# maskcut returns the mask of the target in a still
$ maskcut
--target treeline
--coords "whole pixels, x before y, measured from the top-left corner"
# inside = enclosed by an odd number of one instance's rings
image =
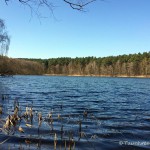
[[[146,52],[142,54],[141,53],[135,54],[126,55],[114,56],[99,58],[94,57],[76,58],[73,59],[69,58],[62,58],[52,59],[48,59],[46,63],[45,61],[44,64],[46,64],[47,69],[47,73],[50,74],[55,74],[74,75],[86,75],[109,76],[149,76],[150,74],[150,52]]]
[[[43,64],[44,66],[45,73],[53,75],[53,74],[60,75],[88,75],[95,76],[93,75],[100,76],[150,76],[150,52],[146,52],[142,53],[125,55],[113,56],[105,57],[101,58],[91,57],[77,58],[79,57],[73,58],[67,58],[69,57],[61,58],[54,58],[42,60],[43,59],[31,59],[29,60],[36,61]]]
[[[39,75],[44,73],[44,66],[40,63],[35,61],[35,62],[27,60],[15,59],[9,58],[4,56],[0,56],[0,75],[14,75],[18,74],[23,75]]]
[[[14,61],[13,65],[10,67],[12,72],[16,74],[40,74],[61,75],[68,75],[99,76],[145,76],[150,77],[150,52],[146,52],[142,53],[125,55],[113,56],[105,57],[101,58],[91,57],[78,58],[78,57],[74,58],[64,57],[66,58],[61,58],[41,59],[14,59],[16,60],[11,59],[8,61]],[[0,69],[2,63],[0,61]]]

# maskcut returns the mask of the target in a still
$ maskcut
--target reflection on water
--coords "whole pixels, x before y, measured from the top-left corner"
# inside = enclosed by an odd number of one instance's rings
[[[3,108],[3,112],[0,116],[0,126],[1,130],[0,135],[0,142],[5,142],[0,144],[0,149],[56,149],[83,149],[87,150],[114,149],[149,149],[150,143],[149,144],[150,126],[150,103],[149,99],[150,95],[150,79],[124,78],[111,78],[89,77],[78,77],[34,76],[16,76],[8,78],[0,78],[0,104]],[[18,102],[19,109],[18,113],[21,118],[11,133],[8,133],[3,130],[3,125],[5,124],[5,120],[8,115],[13,115],[16,102]],[[32,107],[33,118],[24,116],[25,112],[29,111]],[[17,131],[20,126],[23,130],[23,132]]]

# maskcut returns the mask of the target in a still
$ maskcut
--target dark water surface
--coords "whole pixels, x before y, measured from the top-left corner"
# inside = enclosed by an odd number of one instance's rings
[[[79,77],[35,76],[15,76],[13,77],[5,77],[7,78],[0,77],[0,103],[3,108],[3,113],[0,117],[0,126],[1,130],[0,135],[0,149],[44,149],[42,150],[54,149],[54,135],[57,134],[57,150],[65,149],[65,140],[67,149],[68,150],[69,145],[73,145],[71,149],[84,150],[118,150],[123,149],[131,150],[150,149],[150,79],[138,78],[114,78],[92,77]],[[16,127],[15,132],[9,134],[9,135],[2,130],[4,121],[9,114],[13,114],[14,106],[14,101],[19,101],[20,113],[21,114],[25,113],[26,107],[33,106],[33,122],[26,122],[26,120],[22,120]],[[38,124],[38,113],[42,112],[43,119],[40,127]],[[48,116],[51,111],[54,123],[50,123]],[[25,133],[21,133],[17,131],[19,125],[23,128]],[[32,128],[27,127],[25,123],[32,124]],[[5,95],[5,100],[3,100],[3,95]],[[5,139],[7,141],[2,144],[2,143]],[[59,113],[60,117],[57,117]],[[71,142],[72,138],[74,142]]]

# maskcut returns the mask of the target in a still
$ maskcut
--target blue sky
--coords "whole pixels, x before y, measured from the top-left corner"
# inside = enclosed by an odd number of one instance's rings
[[[0,18],[4,19],[6,24],[8,33],[11,37],[11,43],[8,56],[15,58],[45,58],[68,57],[83,57],[92,56],[101,57],[113,55],[117,55],[142,52],[146,51],[150,51],[150,0],[108,0],[102,1],[98,0],[91,4],[86,7],[86,12],[82,12],[73,10],[66,4],[61,0],[55,0],[54,3],[56,6],[54,9],[54,18],[49,11],[45,9],[41,10],[43,16],[47,16],[49,18],[42,19],[39,21],[35,14],[31,19],[31,14],[29,8],[21,5],[18,2],[14,1],[9,2],[7,7],[4,2],[0,1]]]

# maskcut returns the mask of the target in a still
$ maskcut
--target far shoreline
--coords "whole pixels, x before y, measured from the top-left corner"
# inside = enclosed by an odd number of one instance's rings
[[[144,75],[134,76],[120,75],[110,76],[112,75],[82,75],[76,74],[72,75],[62,74],[43,74],[43,76],[68,76],[72,77],[70,76],[75,77],[107,77],[120,78],[150,78],[150,75],[146,75],[148,76]]]
[[[99,77],[114,78],[145,78],[149,79],[150,77],[150,75],[146,75],[148,76],[144,75],[134,76],[120,75],[110,76],[112,75],[83,75],[75,74],[71,75],[63,74],[17,74],[5,75],[1,75],[0,73],[0,77],[12,77],[17,75],[22,76],[59,76],[74,77]]]

